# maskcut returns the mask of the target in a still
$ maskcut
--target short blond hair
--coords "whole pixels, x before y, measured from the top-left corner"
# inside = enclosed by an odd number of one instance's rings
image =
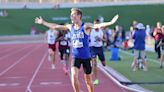
[[[73,8],[72,7],[71,12],[74,11],[78,12],[77,13],[77,15],[81,15],[82,18],[82,10],[78,8]]]

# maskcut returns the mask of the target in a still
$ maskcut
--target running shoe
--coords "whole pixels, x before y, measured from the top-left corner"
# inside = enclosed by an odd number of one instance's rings
[[[106,66],[106,63],[107,62],[103,61],[101,62],[103,66]]]
[[[53,70],[56,68],[54,64],[52,64],[51,67],[52,71]]]
[[[94,85],[98,85],[99,84],[99,80],[97,78],[93,83]]]

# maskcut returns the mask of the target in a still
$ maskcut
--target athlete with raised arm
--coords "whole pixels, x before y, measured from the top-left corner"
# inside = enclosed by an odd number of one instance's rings
[[[72,57],[73,57],[71,69],[71,78],[72,84],[74,91],[75,92],[80,92],[80,87],[78,77],[79,70],[81,65],[82,65],[85,73],[84,72],[84,77],[88,90],[88,92],[94,92],[94,88],[92,82],[92,78],[91,73],[92,71],[90,59],[91,61],[91,59],[89,47],[89,35],[92,28],[99,28],[109,26],[115,23],[117,20],[119,16],[118,15],[114,16],[114,17],[110,22],[106,22],[98,24],[88,23],[84,23],[82,20],[82,11],[80,9],[76,8],[73,8],[72,7],[70,16],[72,24],[61,25],[54,23],[49,23],[45,21],[44,21],[42,17],[38,17],[35,19],[35,23],[44,25],[45,26],[49,28],[61,30],[70,30],[71,34],[72,48]]]

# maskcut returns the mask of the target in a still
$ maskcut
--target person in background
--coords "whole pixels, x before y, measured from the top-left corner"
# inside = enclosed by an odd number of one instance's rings
[[[55,57],[56,53],[55,55],[56,49],[56,39],[58,35],[58,31],[57,31],[53,29],[50,29],[46,31],[46,38],[48,45],[48,61],[52,62],[51,63],[51,69],[55,69]],[[52,31],[53,30],[55,31]]]
[[[61,34],[59,38],[58,37],[59,46],[58,47],[59,49],[61,62],[63,63],[63,69],[65,74],[67,75],[69,70],[69,62],[70,48],[70,32],[68,31],[60,32],[62,31],[58,32]]]
[[[157,46],[159,43],[162,37],[162,29],[161,28],[162,24],[159,22],[157,22],[157,25],[153,32],[153,35],[155,39],[155,50],[157,54],[157,59],[160,59],[161,55],[160,45],[159,47]]]
[[[97,85],[99,84],[99,80],[97,74],[98,74],[97,69],[97,59],[96,61],[97,57],[96,59],[97,55],[103,66],[106,66],[105,57],[103,49],[103,42],[106,42],[106,36],[102,29],[92,29],[91,33],[90,34],[90,48],[92,61],[93,65],[92,63],[93,67],[92,65],[93,72],[93,76],[94,74],[95,79],[93,83],[93,84]],[[98,19],[94,21],[94,24],[99,24],[100,22]]]
[[[111,44],[111,41],[112,29],[109,29],[107,26],[106,28],[105,26],[104,31],[106,35],[106,41],[107,39],[105,47],[106,47],[108,50]]]
[[[160,64],[160,68],[163,68],[164,56],[164,24],[162,27],[162,35],[163,35],[159,43],[158,47],[162,48],[161,49],[161,53]]]
[[[138,65],[137,62],[138,64],[137,60],[139,57],[140,56],[141,56],[142,62],[143,66],[144,64],[143,70],[146,71],[147,71],[147,66],[145,58],[145,44],[146,34],[144,25],[142,23],[138,23],[136,26],[136,31],[135,31],[133,36],[134,42],[134,58],[132,64],[133,71],[136,71],[138,69]]]
[[[8,16],[8,12],[5,10],[1,10],[0,13],[0,17],[7,17]]]

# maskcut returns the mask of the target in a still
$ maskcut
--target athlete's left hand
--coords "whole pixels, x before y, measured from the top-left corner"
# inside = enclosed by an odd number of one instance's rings
[[[115,15],[111,21],[112,24],[114,24],[117,20],[119,17],[118,13],[117,15]]]

